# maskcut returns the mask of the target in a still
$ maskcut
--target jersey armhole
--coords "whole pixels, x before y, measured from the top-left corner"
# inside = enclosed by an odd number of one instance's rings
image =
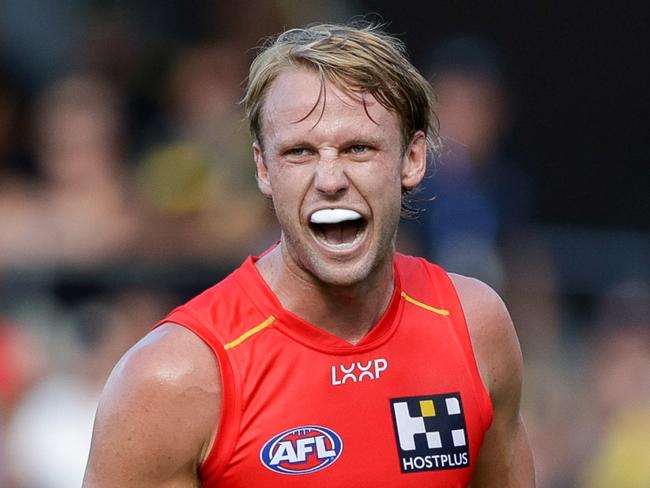
[[[220,415],[218,420],[216,437],[207,455],[199,467],[199,473],[202,480],[215,482],[220,478],[232,455],[238,437],[240,418],[240,397],[233,367],[221,339],[210,329],[186,310],[180,307],[173,311],[163,320],[154,326],[154,328],[165,323],[170,323],[187,329],[196,335],[212,350],[219,365],[222,392],[221,396]]]
[[[473,385],[480,404],[479,410],[481,419],[484,425],[485,431],[487,431],[491,425],[493,418],[493,406],[491,398],[486,386],[481,376],[467,321],[457,289],[451,278],[445,270],[439,266],[429,263],[430,271],[442,277],[443,282],[451,291],[453,299],[451,305],[453,305],[451,312],[458,318],[458,322],[460,326],[456,328],[461,337],[463,350],[468,360],[468,365],[474,378]]]

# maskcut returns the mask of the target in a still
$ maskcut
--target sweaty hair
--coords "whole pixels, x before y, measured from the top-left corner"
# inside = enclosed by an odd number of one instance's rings
[[[434,97],[429,83],[408,60],[403,42],[383,32],[379,26],[374,24],[360,25],[355,24],[345,25],[317,24],[305,28],[288,30],[266,41],[251,66],[243,103],[253,137],[261,144],[264,103],[271,84],[284,71],[297,68],[305,68],[315,70],[321,76],[321,98],[324,94],[326,79],[345,93],[358,96],[372,94],[381,105],[399,117],[404,150],[418,130],[425,134],[429,150],[434,153],[439,145],[438,122],[433,110]]]

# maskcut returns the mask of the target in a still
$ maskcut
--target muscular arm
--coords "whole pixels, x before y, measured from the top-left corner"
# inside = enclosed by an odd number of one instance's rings
[[[519,345],[512,322],[504,304],[495,292],[486,285],[477,280],[456,275],[451,275],[460,297],[465,313],[481,376],[493,403],[494,415],[492,424],[486,435],[478,460],[472,483],[472,488],[527,488],[535,486],[533,461],[524,426],[519,411],[520,406],[522,375],[522,359]]]
[[[149,334],[131,349],[115,367],[105,387],[96,416],[90,455],[83,484],[83,488],[102,488],[106,487],[139,488],[155,487],[172,488],[200,487],[197,470],[209,451],[217,426],[220,391],[218,364],[209,348],[191,332],[179,326],[164,325]]]

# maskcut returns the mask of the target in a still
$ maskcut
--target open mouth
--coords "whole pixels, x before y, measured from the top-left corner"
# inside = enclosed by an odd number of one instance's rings
[[[353,247],[360,241],[367,226],[367,221],[357,212],[353,210],[337,208],[319,210],[313,213],[310,218],[310,228],[317,240],[328,247],[338,249],[345,249]]]

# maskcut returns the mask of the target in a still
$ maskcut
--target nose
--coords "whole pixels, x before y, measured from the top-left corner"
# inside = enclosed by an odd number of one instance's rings
[[[314,182],[315,189],[326,195],[334,196],[346,190],[349,186],[349,182],[343,166],[343,162],[335,158],[322,158],[317,164]]]

